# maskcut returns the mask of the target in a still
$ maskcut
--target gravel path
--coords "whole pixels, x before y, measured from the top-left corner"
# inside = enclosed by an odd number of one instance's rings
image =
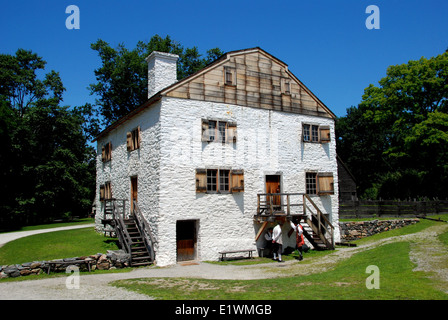
[[[246,266],[222,265],[203,263],[184,265],[177,265],[161,268],[155,267],[139,268],[127,273],[91,274],[81,276],[79,289],[67,289],[66,284],[67,277],[0,283],[0,300],[14,299],[25,300],[50,300],[54,299],[61,300],[71,299],[80,300],[134,300],[151,299],[150,297],[123,289],[110,286],[110,282],[122,279],[161,277],[172,277],[218,279],[259,279],[324,272],[334,267],[339,261],[350,258],[353,254],[380,246],[385,244],[402,241],[409,241],[411,245],[410,259],[417,265],[414,271],[432,271],[431,276],[438,280],[440,289],[448,293],[448,253],[446,247],[437,238],[439,234],[448,231],[448,224],[438,224],[421,232],[408,235],[398,236],[380,240],[355,247],[340,248],[329,255],[303,263],[296,261],[289,261],[281,264],[273,263]]]

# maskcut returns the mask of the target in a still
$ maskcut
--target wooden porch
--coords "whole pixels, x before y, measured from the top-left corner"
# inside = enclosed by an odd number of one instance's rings
[[[327,249],[334,250],[334,227],[328,219],[328,214],[324,214],[314,202],[309,195],[302,193],[262,193],[257,195],[257,212],[254,216],[254,221],[262,224],[254,240],[258,240],[267,227],[269,223],[277,221],[281,219],[288,222],[292,220],[296,223],[300,222],[304,230],[304,235],[316,250]],[[287,236],[291,236],[293,229],[291,229]]]

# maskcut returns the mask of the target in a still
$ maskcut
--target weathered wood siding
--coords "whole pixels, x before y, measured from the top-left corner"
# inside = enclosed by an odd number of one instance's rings
[[[172,97],[232,104],[271,110],[282,111],[329,118],[333,117],[332,113],[289,71],[287,65],[260,50],[255,51],[230,53],[227,58],[203,70],[186,81],[183,81],[167,90],[166,95]],[[233,84],[226,84],[226,68],[234,73],[232,76]]]

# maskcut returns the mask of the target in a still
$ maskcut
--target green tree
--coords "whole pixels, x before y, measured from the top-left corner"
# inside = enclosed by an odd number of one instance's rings
[[[216,48],[207,51],[207,55],[204,59],[196,47],[184,49],[178,42],[174,41],[167,35],[164,39],[158,35],[154,35],[149,42],[139,41],[134,49],[130,50],[126,48],[123,44],[119,44],[117,48],[113,48],[106,42],[100,39],[91,45],[91,48],[97,52],[101,60],[101,67],[95,70],[95,74],[97,82],[90,85],[91,94],[97,95],[96,104],[99,108],[98,111],[102,119],[103,125],[108,125],[121,118],[140,105],[147,101],[147,65],[145,58],[153,51],[167,52],[179,55],[177,70],[178,80],[188,76],[201,69],[223,54],[220,49]]]
[[[400,65],[392,66],[387,69],[387,75],[379,81],[379,86],[370,85],[366,88],[360,104],[357,108],[349,108],[346,116],[339,119],[337,126],[338,136],[338,152],[361,183],[360,188],[361,194],[369,190],[376,189],[374,193],[383,198],[401,198],[425,196],[429,197],[444,196],[447,190],[446,183],[447,175],[444,158],[446,154],[446,144],[444,138],[446,133],[445,116],[448,111],[448,53],[447,52],[429,59],[423,58]]]
[[[94,149],[87,144],[89,130],[94,130],[95,125],[85,125],[89,121],[91,109],[89,105],[77,108],[61,107],[62,95],[65,89],[57,72],[51,71],[45,74],[41,80],[37,75],[37,71],[45,69],[46,62],[36,54],[19,48],[15,55],[0,54],[0,136],[2,152],[0,158],[0,175],[2,179],[0,205],[0,229],[11,228],[26,224],[50,221],[56,218],[87,214],[94,196],[95,176]]]

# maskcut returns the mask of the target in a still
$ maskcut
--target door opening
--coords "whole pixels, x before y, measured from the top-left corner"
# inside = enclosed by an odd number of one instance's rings
[[[281,193],[281,186],[280,181],[281,176],[279,175],[266,175],[266,193],[277,194]],[[281,208],[281,196],[279,195],[275,195],[271,196],[267,196],[267,202],[269,206],[272,197],[272,201],[274,208],[274,210],[280,210]]]
[[[130,206],[131,210],[131,214],[133,214],[134,208],[134,201],[137,202],[138,198],[138,183],[137,176],[133,176],[135,177],[131,177],[131,196],[130,198],[131,202]]]
[[[176,230],[177,252],[177,262],[182,261],[195,260],[197,256],[197,232],[198,220],[178,220],[176,223]]]

